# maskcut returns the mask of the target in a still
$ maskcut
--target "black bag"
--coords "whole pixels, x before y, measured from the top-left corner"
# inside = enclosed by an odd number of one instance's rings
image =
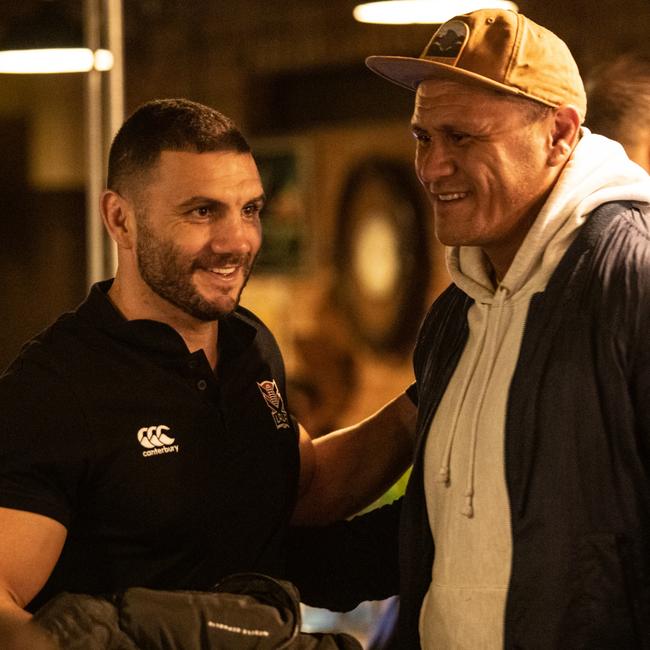
[[[227,577],[216,586],[214,592],[174,591],[161,591],[143,588],[131,588],[119,595],[104,597],[65,593],[58,595],[36,612],[34,621],[50,632],[64,650],[279,650],[363,650],[358,641],[346,634],[308,634],[300,632],[300,615],[299,594],[292,584],[259,574],[240,574]]]

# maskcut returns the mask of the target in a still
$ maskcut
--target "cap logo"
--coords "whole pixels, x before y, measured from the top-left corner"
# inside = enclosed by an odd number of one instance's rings
[[[451,20],[440,27],[435,34],[421,58],[430,57],[456,59],[458,58],[466,42],[469,35],[469,29],[466,23],[458,20]]]

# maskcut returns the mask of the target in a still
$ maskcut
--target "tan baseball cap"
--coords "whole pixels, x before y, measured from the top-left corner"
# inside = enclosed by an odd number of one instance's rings
[[[586,114],[586,95],[577,65],[566,44],[555,34],[522,15],[511,10],[485,9],[454,17],[437,30],[419,58],[395,56],[369,56],[365,62],[372,71],[401,86],[414,90],[422,80],[447,79],[477,84],[532,99],[552,107],[568,104],[575,105],[583,122]]]

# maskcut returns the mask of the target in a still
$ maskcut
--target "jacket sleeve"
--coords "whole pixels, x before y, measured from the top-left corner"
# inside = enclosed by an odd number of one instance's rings
[[[379,600],[397,594],[399,589],[398,534],[401,499],[390,504],[349,520],[321,527],[293,527],[289,534],[287,576],[299,589],[302,601],[309,605],[337,611],[350,610],[364,600]]]

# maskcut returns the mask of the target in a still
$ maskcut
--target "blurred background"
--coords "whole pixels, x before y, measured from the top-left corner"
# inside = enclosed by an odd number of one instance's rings
[[[212,105],[236,120],[254,147],[270,200],[266,216],[264,251],[242,301],[267,321],[283,348],[290,379],[289,403],[313,435],[356,421],[402,390],[411,380],[410,352],[424,309],[447,282],[441,251],[432,239],[428,209],[412,172],[413,143],[408,127],[413,95],[409,92],[377,78],[362,63],[368,54],[419,55],[436,25],[381,25],[358,23],[353,17],[354,0],[125,0],[123,4],[123,104],[126,115],[142,102],[157,97],[182,96]],[[5,367],[23,343],[63,311],[74,308],[84,297],[89,279],[87,264],[86,182],[88,169],[87,80],[86,74],[0,74],[0,308],[0,366]],[[574,0],[570,3],[548,0],[519,0],[519,10],[559,34],[570,46],[584,76],[602,61],[629,50],[650,51],[650,0]],[[0,3],[0,39],[43,4],[42,0]],[[84,19],[83,1],[51,0],[58,10],[80,25]]]
[[[441,249],[432,238],[428,208],[412,171],[413,143],[408,126],[414,95],[375,76],[363,66],[369,54],[419,55],[437,26],[360,24],[353,17],[354,0],[123,0],[123,75],[111,101],[126,114],[152,98],[182,96],[214,106],[234,119],[252,143],[268,195],[263,252],[242,301],[265,320],[278,338],[287,363],[290,407],[314,436],[359,420],[403,390],[412,380],[410,354],[421,318],[430,302],[448,283]],[[91,269],[91,240],[97,241],[99,217],[88,181],[93,152],[104,159],[113,125],[105,114],[89,114],[107,104],[106,91],[89,90],[89,83],[108,85],[94,73],[0,75],[0,367],[7,366],[25,341],[82,300],[91,281],[112,275],[110,256]],[[596,65],[632,50],[650,56],[650,0],[518,0],[520,11],[560,35],[569,45],[585,78]],[[42,8],[42,0],[2,1],[0,5],[0,40]],[[50,0],[48,5],[79,26],[87,22],[88,0]],[[92,118],[104,134],[102,140],[88,125]],[[100,15],[113,0],[97,0]],[[368,611],[351,622],[366,625]],[[99,92],[94,110],[88,93]],[[311,617],[316,630],[327,621]]]

